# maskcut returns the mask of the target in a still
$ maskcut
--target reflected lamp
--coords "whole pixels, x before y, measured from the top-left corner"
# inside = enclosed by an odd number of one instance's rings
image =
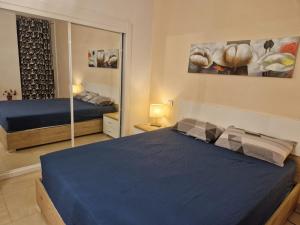
[[[74,84],[73,86],[72,84],[72,89],[73,95],[76,95],[82,92],[83,90],[82,85],[78,84]]]

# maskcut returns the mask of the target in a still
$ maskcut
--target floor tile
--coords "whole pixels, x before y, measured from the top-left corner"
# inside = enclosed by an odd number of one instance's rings
[[[300,225],[300,214],[296,213],[294,213],[289,217],[288,221],[296,225]]]
[[[5,203],[4,199],[2,195],[0,195],[0,225],[9,225],[11,221],[8,210]]]
[[[37,207],[35,196],[35,186],[31,186],[15,192],[14,193],[10,193],[3,195],[8,210],[12,221],[16,221],[17,220],[34,214],[39,212],[38,205]]]
[[[283,225],[295,225],[293,224],[288,221]]]
[[[33,215],[26,217],[12,223],[12,225],[47,225],[47,224],[41,215],[42,214],[33,214]]]
[[[40,171],[32,173],[24,175],[23,175],[9,179],[8,179],[1,181],[0,182],[0,191],[4,194],[2,195],[7,195],[16,192],[21,191],[27,188],[32,187],[35,185],[35,179],[41,176]]]

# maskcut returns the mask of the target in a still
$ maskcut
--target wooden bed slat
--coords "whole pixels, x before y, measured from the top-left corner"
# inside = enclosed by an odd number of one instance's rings
[[[2,126],[0,126],[0,141],[5,149],[7,149],[7,134],[5,130],[4,130]]]
[[[13,152],[17,149],[20,149],[30,147],[62,141],[69,140],[71,139],[71,127],[70,123],[65,125],[62,125],[33,129],[22,131],[7,133],[1,126],[0,133],[0,140],[9,152]],[[103,119],[95,119],[81,122],[77,122],[74,124],[75,128],[75,137],[102,132],[103,130]]]
[[[36,199],[37,203],[41,210],[41,212],[45,219],[48,225],[66,225],[62,219],[60,215],[53,204],[51,200],[40,179],[36,179]]]
[[[292,191],[285,199],[266,224],[267,225],[284,225],[289,217],[293,212],[295,209],[296,208],[299,197],[300,189],[300,184],[297,184]]]
[[[300,183],[300,158],[299,156],[291,155],[290,158],[291,158],[295,161],[296,165],[296,169],[295,180],[297,183]]]

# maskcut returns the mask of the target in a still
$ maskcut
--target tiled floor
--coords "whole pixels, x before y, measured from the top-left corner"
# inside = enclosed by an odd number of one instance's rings
[[[0,173],[19,168],[32,165],[38,163],[40,156],[48,153],[57,151],[72,147],[70,141],[62,141],[64,142],[59,142],[51,144],[30,148],[11,153],[10,153],[3,149],[2,145],[0,143]],[[96,134],[75,138],[75,145],[77,146],[92,143],[99,141],[109,140],[111,138],[104,134]]]
[[[35,198],[35,185],[34,180],[41,175],[38,172],[27,175],[21,176],[14,178],[6,180],[0,182],[0,225],[47,225],[40,213],[40,211],[36,203]]]

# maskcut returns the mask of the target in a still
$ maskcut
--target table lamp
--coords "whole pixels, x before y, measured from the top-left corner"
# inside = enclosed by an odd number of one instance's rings
[[[149,125],[159,127],[163,126],[159,123],[159,119],[163,117],[165,113],[164,112],[164,105],[162,104],[150,104],[150,107],[149,116],[152,120],[151,124]]]

